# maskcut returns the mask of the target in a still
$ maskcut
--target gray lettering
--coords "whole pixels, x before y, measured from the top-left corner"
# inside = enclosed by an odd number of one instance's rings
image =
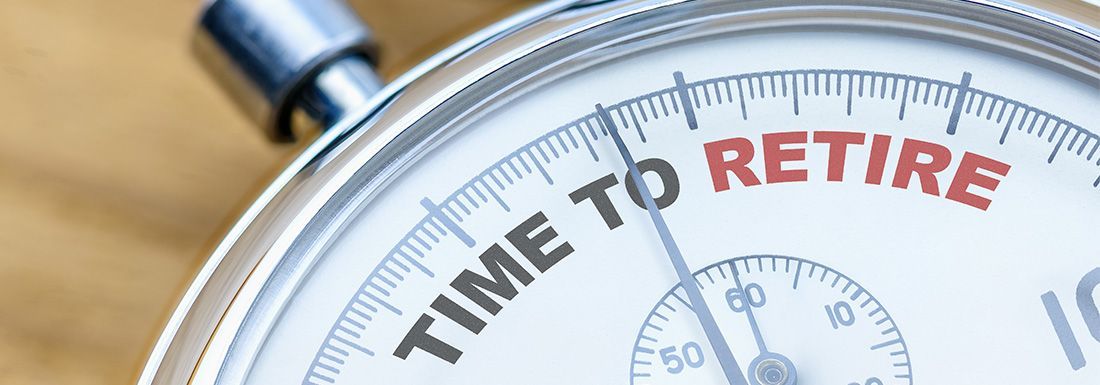
[[[483,290],[488,291],[510,301],[518,293],[514,285],[505,272],[505,270],[518,280],[525,286],[531,283],[534,278],[514,259],[502,248],[498,244],[494,244],[479,257],[481,261],[492,277],[491,280],[469,270],[462,271],[452,282],[450,286],[493,315],[497,314],[501,310],[502,306],[489,297]]]
[[[680,187],[677,174],[672,165],[663,159],[655,158],[651,158],[640,161],[637,164],[639,175],[643,175],[649,171],[653,171],[659,176],[663,186],[663,190],[660,196],[655,196],[654,201],[659,209],[663,209],[674,203],[678,196]],[[640,208],[646,208],[636,185],[633,180],[633,176],[629,172],[626,176],[625,184],[629,195],[635,204]]]
[[[569,194],[569,196],[575,204],[579,203],[585,200],[591,200],[593,204],[609,229],[614,229],[622,225],[623,221],[611,201],[607,193],[607,189],[619,184],[614,174],[609,174],[584,186]]]
[[[551,226],[547,225],[545,229],[533,235],[530,234],[549,221],[543,212],[538,212],[504,236],[518,250],[541,272],[545,272],[551,267],[574,251],[573,247],[566,241],[546,254],[541,249],[559,235]]]
[[[479,334],[482,329],[486,326],[486,322],[469,311],[459,305],[452,300],[440,294],[433,302],[430,307],[475,334]]]
[[[418,348],[452,364],[456,363],[462,352],[450,345],[428,334],[427,330],[435,319],[423,313],[395,350],[394,355],[402,359],[407,359],[413,348]]]

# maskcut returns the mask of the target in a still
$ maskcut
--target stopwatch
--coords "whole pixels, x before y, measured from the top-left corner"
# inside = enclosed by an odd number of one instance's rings
[[[995,0],[556,1],[545,3],[464,39],[388,85],[373,76],[370,31],[338,1],[208,1],[200,19],[198,48],[272,138],[289,139],[311,122],[326,129],[250,207],[194,279],[149,357],[140,384],[718,384],[722,385],[1095,384],[1100,382],[1100,44],[1096,28],[1039,10]]]

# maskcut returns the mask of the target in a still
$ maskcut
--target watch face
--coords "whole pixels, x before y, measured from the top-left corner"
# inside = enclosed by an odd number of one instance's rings
[[[246,330],[260,341],[237,364],[246,384],[387,384],[1096,384],[1100,374],[1100,313],[1096,312],[1100,277],[1100,81],[1095,60],[1074,58],[1037,37],[995,26],[998,17],[1018,24],[1008,12],[959,3],[904,9],[886,2],[874,6],[834,5],[748,8],[741,4],[686,4],[655,7],[607,21],[532,52],[459,93],[415,122],[339,188],[331,222],[302,237],[315,237],[312,263],[274,274],[291,277],[289,294],[262,328]]]

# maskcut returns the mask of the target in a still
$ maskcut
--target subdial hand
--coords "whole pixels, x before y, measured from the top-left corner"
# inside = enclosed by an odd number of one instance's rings
[[[792,361],[780,354],[769,352],[764,341],[759,325],[752,310],[753,306],[740,279],[740,274],[735,265],[731,264],[733,268],[733,276],[737,291],[743,298],[744,308],[753,334],[760,352],[759,356],[750,363],[748,375],[750,383],[754,385],[797,385],[797,373]]]

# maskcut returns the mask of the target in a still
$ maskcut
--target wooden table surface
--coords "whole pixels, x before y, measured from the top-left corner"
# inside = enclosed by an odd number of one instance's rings
[[[230,103],[189,56],[189,36],[199,0],[5,0],[0,3],[0,143],[0,384],[122,384],[131,382],[174,302],[228,222],[301,145],[272,145]],[[381,71],[391,77],[449,42],[532,1],[525,0],[352,0],[376,32],[384,53]],[[1069,14],[1083,16],[1096,26],[1097,8],[1077,1],[1056,1],[1053,5]]]
[[[251,122],[242,116],[190,56],[189,38],[200,0],[5,0],[0,2],[0,155],[0,384],[122,384],[131,382],[179,294],[231,219],[301,145],[271,145]],[[392,76],[453,40],[518,9],[524,0],[360,0],[351,2],[373,26],[383,50],[382,73]]]

